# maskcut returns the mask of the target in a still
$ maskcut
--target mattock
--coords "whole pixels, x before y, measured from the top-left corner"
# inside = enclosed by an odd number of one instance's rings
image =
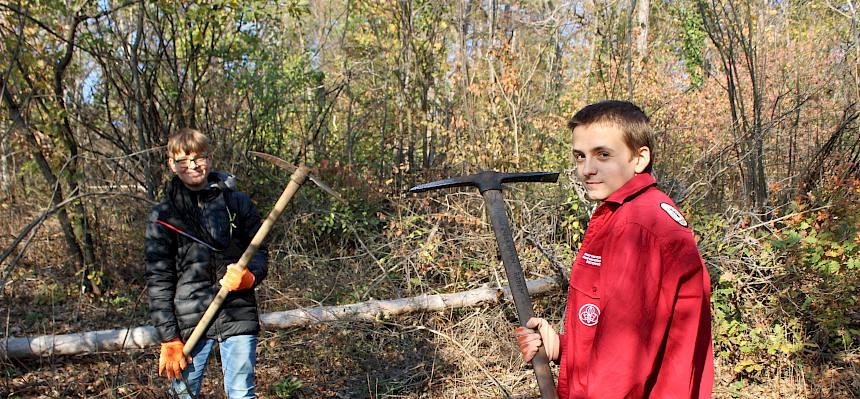
[[[283,169],[294,170],[286,187],[267,217],[263,222],[246,249],[236,264],[243,269],[246,269],[248,264],[272,228],[274,224],[301,185],[308,179],[341,202],[346,203],[344,199],[327,185],[311,174],[306,166],[295,167],[286,161],[273,155],[252,151],[251,154],[267,160]],[[226,288],[221,287],[203,315],[183,347],[184,356],[189,356],[194,347],[206,331],[229,293]]]
[[[420,185],[413,187],[408,191],[415,193],[444,188],[467,186],[477,187],[484,198],[485,202],[505,269],[510,289],[515,305],[519,321],[522,326],[533,316],[533,309],[520,263],[513,240],[509,219],[506,213],[502,190],[502,183],[523,182],[556,182],[560,173],[552,172],[503,173],[492,171],[485,171],[476,174],[446,179]],[[557,399],[557,394],[545,348],[540,346],[537,353],[531,361],[535,372],[542,398],[549,399]]]

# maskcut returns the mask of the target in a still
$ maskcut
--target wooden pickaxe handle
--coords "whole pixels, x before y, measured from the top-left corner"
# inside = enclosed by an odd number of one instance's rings
[[[289,183],[279,198],[274,207],[262,224],[241,257],[236,264],[243,269],[247,268],[248,264],[272,228],[274,223],[279,217],[298,189],[304,183],[308,176],[308,168],[304,166],[299,166],[291,176]],[[229,293],[226,288],[221,287],[187,341],[184,343],[183,352],[185,356],[189,356],[192,350],[206,331]]]
[[[533,309],[525,279],[515,247],[509,219],[507,215],[504,201],[501,191],[493,189],[482,192],[489,217],[494,232],[505,269],[506,275],[521,327],[525,326],[527,322],[533,315]],[[557,393],[548,358],[544,346],[540,346],[531,361],[536,377],[542,399],[558,399]]]

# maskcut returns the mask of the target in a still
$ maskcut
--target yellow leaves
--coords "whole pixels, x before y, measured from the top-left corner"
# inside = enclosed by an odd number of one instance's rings
[[[434,220],[443,221],[454,224],[458,224],[467,227],[472,228],[479,227],[485,223],[479,218],[464,214],[459,213],[455,214],[445,213],[439,213],[431,215]]]
[[[28,37],[32,37],[37,35],[41,30],[37,26],[33,25],[25,25],[23,28],[23,34]]]
[[[745,372],[750,373],[759,372],[763,370],[763,366],[753,360],[745,359],[735,365],[734,370],[736,372]]]
[[[518,77],[518,71],[516,67],[512,67],[507,69],[500,80],[500,82],[502,89],[505,93],[510,94],[515,92],[519,90],[520,85]]]
[[[770,192],[777,192],[782,190],[782,185],[777,181],[771,181],[767,184]]]
[[[532,126],[536,131],[549,133],[551,131],[557,131],[561,129],[566,129],[566,121],[565,116],[561,115],[538,115],[531,119]]]
[[[419,257],[423,260],[427,262],[431,262],[434,258],[435,250],[436,252],[437,247],[432,241],[428,241],[426,244],[422,245],[421,249],[419,252]]]
[[[451,126],[454,129],[462,130],[467,128],[468,124],[463,116],[458,114],[452,117]]]
[[[471,83],[467,88],[468,93],[478,96],[482,95],[485,91],[485,86],[481,85],[477,83]]]
[[[832,246],[830,250],[825,251],[824,254],[829,257],[836,258],[840,258],[844,253],[844,248],[841,246]]]

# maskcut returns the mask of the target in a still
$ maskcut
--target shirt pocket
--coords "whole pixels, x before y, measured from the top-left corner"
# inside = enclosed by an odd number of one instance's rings
[[[600,268],[586,264],[580,258],[574,265],[570,278],[571,294],[578,293],[586,298],[593,300],[599,300],[601,292],[599,287],[600,275]]]
[[[586,329],[585,335],[590,337],[593,333],[593,328],[599,321],[601,288],[599,286],[601,268],[577,263],[574,267],[571,274],[569,294],[570,301],[573,306],[572,310],[575,324],[577,330]]]
[[[601,291],[599,285],[601,271],[599,267],[588,265],[580,259],[575,264],[571,272],[569,299],[570,313],[573,337],[571,346],[573,350],[572,356],[573,368],[572,380],[575,381],[574,386],[582,387],[587,386],[588,367],[591,356],[595,336],[599,323],[601,300],[600,302]]]

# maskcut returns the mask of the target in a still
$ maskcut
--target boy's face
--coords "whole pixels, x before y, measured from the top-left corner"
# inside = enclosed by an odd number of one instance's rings
[[[182,149],[171,157],[168,162],[171,171],[175,173],[185,185],[188,188],[192,190],[199,190],[205,187],[210,169],[210,160],[208,154],[186,153]]]
[[[641,173],[647,166],[650,160],[650,149],[644,146],[632,152],[624,141],[623,132],[613,124],[609,123],[594,124],[577,126],[573,131],[573,154],[576,167],[577,175],[586,186],[588,197],[593,200],[604,200],[624,185],[637,173]]]

